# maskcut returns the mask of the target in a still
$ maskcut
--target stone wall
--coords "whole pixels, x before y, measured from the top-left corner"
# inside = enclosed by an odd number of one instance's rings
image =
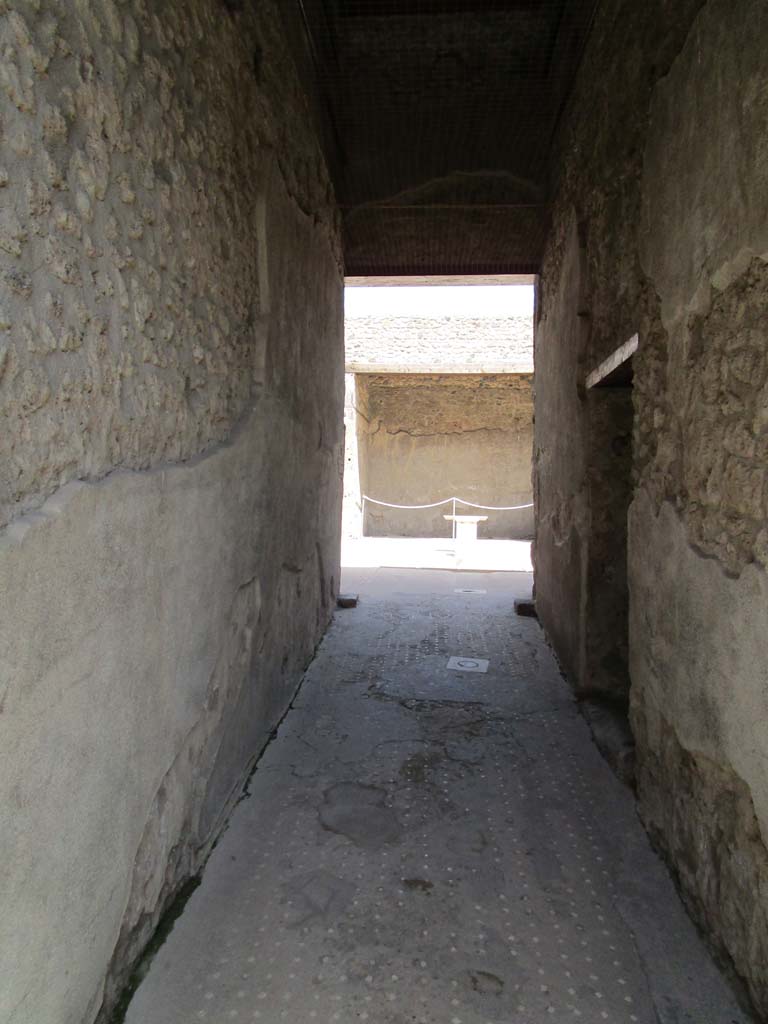
[[[348,370],[380,368],[392,372],[399,368],[406,372],[434,373],[463,367],[466,372],[507,372],[530,373],[533,369],[533,326],[530,317],[370,317],[348,316],[345,325],[346,363]]]
[[[768,11],[756,0],[733,7],[720,0],[641,4],[607,0],[600,6],[575,92],[560,130],[551,234],[543,266],[535,345],[537,370],[535,461],[538,525],[535,548],[537,606],[565,666],[579,688],[613,687],[589,649],[607,651],[600,608],[618,599],[622,581],[602,579],[605,567],[615,563],[615,547],[606,546],[605,515],[628,522],[627,587],[631,719],[638,747],[640,813],[678,876],[694,913],[745,982],[761,1014],[768,1015],[768,753],[765,628],[768,611],[766,535],[766,374],[765,304],[768,252],[768,158],[764,127],[768,109],[762,41],[768,32]],[[584,388],[585,373],[637,331],[641,344],[634,359],[632,485],[624,469],[626,405],[607,417]],[[610,486],[610,439],[616,440],[615,486]],[[617,653],[628,636],[616,635]]]
[[[358,445],[364,494],[394,504],[428,504],[454,495],[479,504],[505,506],[531,503],[532,405],[531,375],[359,374],[357,380],[357,408],[366,414],[358,418]],[[366,536],[451,537],[452,525],[442,517],[452,509],[448,506],[415,510],[383,508],[367,502],[364,525]],[[506,512],[463,509],[466,514],[486,514],[489,521],[479,524],[478,538],[530,538],[533,528],[532,509]]]
[[[0,423],[0,955],[0,1019],[11,1024],[83,1024],[106,1019],[126,976],[179,887],[199,869],[263,744],[287,705],[332,612],[337,584],[342,458],[342,287],[336,209],[308,108],[275,4],[244,5],[207,0],[83,0],[63,5],[21,0],[0,6],[3,60],[0,64]]]

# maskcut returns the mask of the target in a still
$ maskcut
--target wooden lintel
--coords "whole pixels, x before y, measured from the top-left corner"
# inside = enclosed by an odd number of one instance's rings
[[[639,345],[639,337],[636,333],[620,346],[587,375],[586,385],[588,389],[600,386],[610,386],[614,379],[619,377],[622,368],[627,370],[632,366],[630,362]],[[617,379],[615,380],[617,384],[622,383]]]

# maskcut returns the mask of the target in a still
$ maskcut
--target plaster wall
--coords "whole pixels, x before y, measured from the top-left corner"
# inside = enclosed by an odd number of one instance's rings
[[[533,453],[533,477],[536,511],[534,553],[536,611],[554,645],[562,665],[574,682],[583,679],[585,617],[586,559],[589,520],[586,487],[586,417],[579,390],[583,374],[585,322],[579,315],[584,267],[584,256],[575,221],[571,220],[556,278],[548,286],[546,307],[540,305],[534,340],[535,381],[535,423]]]
[[[343,407],[342,283],[335,207],[309,110],[273,3],[246,9],[235,4],[89,0],[63,5],[20,2],[1,6],[0,120],[3,142],[0,181],[0,958],[0,1019],[11,1024],[84,1024],[108,1018],[127,975],[176,893],[199,869],[260,750],[285,709],[332,612],[338,579]]]
[[[574,482],[568,447],[556,432],[558,402],[567,394],[566,422],[593,423],[589,403],[572,374],[591,368],[636,331],[641,343],[634,360],[632,483],[627,556],[631,720],[637,743],[637,776],[641,815],[678,876],[693,913],[743,979],[760,1014],[768,1016],[768,808],[768,709],[764,706],[765,624],[768,613],[766,574],[766,364],[765,307],[768,279],[768,159],[764,128],[767,106],[763,41],[768,30],[765,5],[751,0],[734,8],[720,1],[638,5],[615,1],[601,5],[572,102],[561,131],[552,230],[543,267],[536,345],[536,470],[541,528],[536,537],[537,601],[557,649],[569,652],[554,628],[555,616],[573,617],[576,600],[560,594],[552,576],[559,561],[551,523],[559,492],[583,497],[588,539],[575,542],[589,576],[612,557],[597,541],[594,508],[581,484],[598,466],[598,451],[584,443],[584,476]],[[574,235],[584,243],[585,286],[569,290]],[[575,354],[571,322],[577,304],[589,326]],[[573,644],[586,647],[587,626],[582,619]],[[627,506],[617,485],[614,504]]]
[[[394,504],[428,504],[454,495],[482,505],[522,505],[532,502],[531,481],[532,411],[531,377],[527,374],[485,375],[392,374],[357,375],[358,394],[365,394],[366,417],[359,421],[362,433],[359,443],[367,495]],[[451,537],[452,525],[442,517],[451,511],[450,506],[415,510],[391,509],[366,503],[364,533],[369,536]],[[478,538],[530,538],[533,526],[532,509],[504,512],[465,509],[465,514],[487,514],[488,521],[479,524]]]

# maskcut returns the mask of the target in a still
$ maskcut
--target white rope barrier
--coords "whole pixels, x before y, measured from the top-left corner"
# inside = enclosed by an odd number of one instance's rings
[[[487,506],[473,503],[457,498],[456,500],[458,504],[466,505],[470,507],[486,510],[517,510],[530,508],[534,507],[533,503],[513,506]]]
[[[412,509],[431,508],[450,503],[454,499],[448,498],[434,503],[422,505],[405,505],[389,503],[374,499],[366,495],[362,495],[363,501],[369,501],[375,504],[391,508],[406,509]]]
[[[487,506],[466,501],[457,497],[451,497],[438,502],[420,505],[407,505],[388,503],[371,497],[366,495],[361,495],[363,501],[369,501],[374,504],[386,507],[401,509],[415,509],[432,508],[451,503],[456,503],[479,509],[504,511],[509,510],[519,510],[533,508],[533,503],[513,506]]]

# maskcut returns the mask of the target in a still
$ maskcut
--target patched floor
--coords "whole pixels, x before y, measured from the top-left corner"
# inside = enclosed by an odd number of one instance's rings
[[[598,752],[534,620],[513,615],[512,599],[530,594],[529,574],[478,574],[382,569],[347,571],[343,588],[361,593],[358,608],[339,611],[292,709],[269,747],[195,891],[153,962],[127,1013],[128,1024],[367,1022],[371,1024],[539,1024],[577,1020],[590,1024],[745,1024],[748,1020],[707,954],[638,821],[632,794],[617,781]],[[486,673],[449,670],[451,657],[489,661]]]

